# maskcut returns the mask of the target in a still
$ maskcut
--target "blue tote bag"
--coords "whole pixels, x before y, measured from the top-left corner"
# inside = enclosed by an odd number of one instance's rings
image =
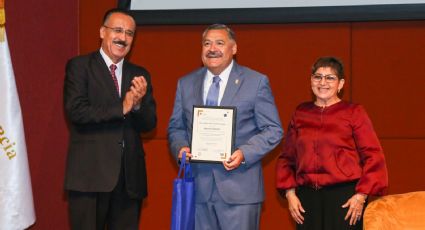
[[[186,153],[184,152],[182,156],[178,177],[174,179],[172,199],[172,213],[171,230],[193,230],[195,226],[195,194],[194,179],[191,170],[190,163],[186,161]],[[184,171],[182,178],[182,171]]]

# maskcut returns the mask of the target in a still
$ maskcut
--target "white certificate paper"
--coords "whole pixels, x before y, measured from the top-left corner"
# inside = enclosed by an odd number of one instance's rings
[[[233,152],[234,148],[233,149],[235,133],[236,107],[206,106],[194,106],[193,111],[193,119],[192,136],[191,147],[192,161],[200,161],[221,163],[223,161],[228,160]]]

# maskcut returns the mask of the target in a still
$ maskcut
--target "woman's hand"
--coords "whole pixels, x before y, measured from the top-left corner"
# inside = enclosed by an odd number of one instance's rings
[[[297,196],[294,189],[289,189],[291,190],[287,190],[286,195],[285,195],[288,201],[288,207],[291,215],[295,222],[299,224],[303,224],[304,220],[302,213],[305,213],[305,211],[302,206],[300,201]]]
[[[368,195],[356,193],[358,194],[353,195],[343,206],[342,204],[342,208],[347,208],[348,206],[348,210],[346,215],[344,219],[346,220],[350,219],[350,225],[355,225],[357,221],[360,221],[362,214],[362,213],[367,196]]]

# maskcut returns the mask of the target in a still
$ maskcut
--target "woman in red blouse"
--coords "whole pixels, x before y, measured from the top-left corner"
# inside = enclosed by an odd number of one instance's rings
[[[344,84],[344,72],[342,63],[334,57],[323,57],[318,59],[312,68],[311,87],[316,101],[303,103],[298,106],[291,119],[282,151],[277,162],[277,190],[287,198],[290,214],[297,224],[297,229],[319,230],[362,229],[362,216],[368,195],[383,195],[388,185],[387,171],[383,151],[367,113],[362,106],[341,100],[338,95]]]

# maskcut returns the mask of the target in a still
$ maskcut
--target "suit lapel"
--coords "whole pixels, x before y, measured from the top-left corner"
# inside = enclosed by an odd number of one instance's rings
[[[121,94],[121,98],[124,98],[125,96],[125,94],[130,88],[132,78],[131,75],[128,62],[125,60],[124,59],[123,66],[122,74],[121,91],[120,89]]]
[[[105,90],[112,96],[118,99],[119,98],[111,75],[108,67],[102,57],[99,50],[94,55],[95,62],[93,66],[93,71],[95,76],[99,78],[99,81],[104,83],[104,87],[108,90]]]
[[[206,68],[202,68],[196,75],[194,79],[193,89],[194,99],[194,105],[203,105],[203,91],[204,81],[206,74],[207,69]]]
[[[224,93],[223,97],[220,104],[222,106],[226,106],[230,105],[233,100],[243,81],[242,74],[238,64],[234,61],[233,67],[230,73],[229,77]]]

